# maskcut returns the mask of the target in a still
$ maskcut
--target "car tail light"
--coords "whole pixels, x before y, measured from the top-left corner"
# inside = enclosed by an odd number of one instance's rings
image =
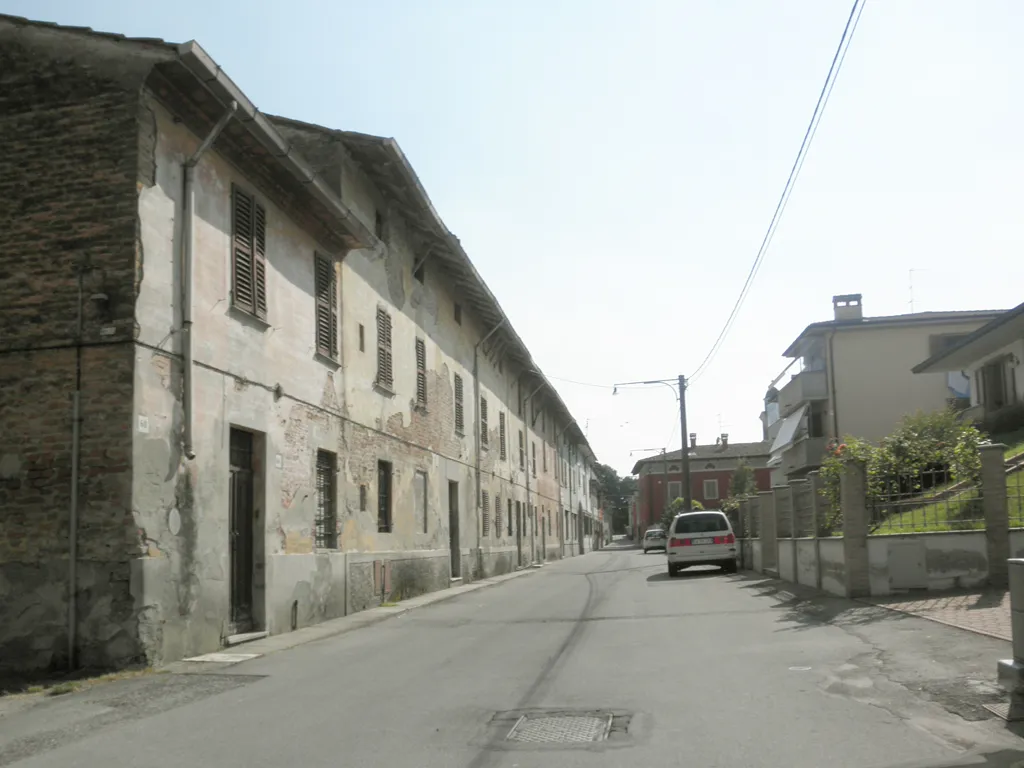
[[[735,544],[735,538],[734,534],[730,533],[723,537],[714,537],[714,544]]]
[[[688,546],[692,545],[692,541],[688,539],[672,539],[670,543],[670,548],[678,547],[683,546]]]

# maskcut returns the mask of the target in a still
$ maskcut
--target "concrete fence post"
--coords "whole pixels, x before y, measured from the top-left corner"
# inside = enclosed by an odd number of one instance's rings
[[[815,470],[808,474],[811,514],[811,534],[814,539],[814,549],[816,588],[822,589],[822,575],[820,549],[821,518],[824,514],[825,506],[821,495],[822,483],[819,471]]]
[[[775,510],[775,496],[774,491],[762,491],[757,494],[758,498],[758,506],[760,514],[760,534],[762,565],[762,570],[768,572],[777,577],[777,530]]]
[[[867,488],[866,468],[862,461],[850,460],[845,463],[841,476],[840,497],[843,522],[843,535],[844,565],[847,597],[862,597],[870,595],[867,540],[869,527],[869,513],[866,494]]]
[[[1012,659],[1000,660],[997,664],[998,681],[1010,695],[1009,708],[1004,718],[1012,722],[1024,719],[1024,559],[1009,559],[1006,563],[1011,607]]]
[[[739,544],[741,567],[745,569],[750,568],[751,564],[749,561],[752,559],[747,553],[751,546],[749,539],[751,538],[749,501],[745,498],[738,500],[737,511],[739,526],[738,534],[740,539]]]
[[[988,567],[988,583],[995,587],[1006,587],[1008,582],[1008,568],[1007,561],[1010,555],[1007,492],[1007,484],[1004,461],[1005,445],[999,444],[982,445],[980,449],[981,463],[981,493],[985,524]]]
[[[777,548],[776,560],[779,578],[788,581],[795,581],[795,553],[791,547],[795,547],[793,513],[794,509],[793,496],[793,488],[789,484],[774,487]]]

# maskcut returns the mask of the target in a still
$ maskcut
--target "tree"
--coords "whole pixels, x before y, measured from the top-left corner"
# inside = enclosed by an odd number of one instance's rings
[[[630,476],[620,477],[612,467],[604,464],[597,464],[594,468],[594,473],[598,483],[602,500],[606,514],[610,517],[613,533],[625,533],[628,527],[629,513],[629,505],[636,488],[636,480]]]
[[[677,515],[684,511],[684,500],[678,497],[670,504],[668,508],[663,514],[660,521],[662,527],[666,532],[669,530],[674,519]],[[691,504],[691,511],[703,511],[704,508],[700,501],[694,499]]]
[[[756,493],[756,484],[753,470],[748,464],[741,460],[734,471],[730,481],[729,490],[729,496],[735,498],[743,498]]]

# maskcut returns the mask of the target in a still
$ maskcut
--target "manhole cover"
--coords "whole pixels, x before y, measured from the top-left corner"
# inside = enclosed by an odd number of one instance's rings
[[[613,715],[601,716],[575,715],[551,716],[532,716],[523,715],[516,723],[505,738],[510,741],[533,743],[585,743],[601,741],[607,738],[612,724]]]

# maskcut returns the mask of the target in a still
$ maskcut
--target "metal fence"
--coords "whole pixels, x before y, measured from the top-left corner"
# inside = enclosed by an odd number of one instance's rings
[[[1024,528],[1024,472],[1014,472],[1007,476],[1007,510],[1010,528]]]
[[[875,533],[900,533],[983,529],[985,525],[981,485],[953,483],[947,470],[934,470],[913,474],[889,475],[873,478],[870,484],[868,499],[871,531]]]

